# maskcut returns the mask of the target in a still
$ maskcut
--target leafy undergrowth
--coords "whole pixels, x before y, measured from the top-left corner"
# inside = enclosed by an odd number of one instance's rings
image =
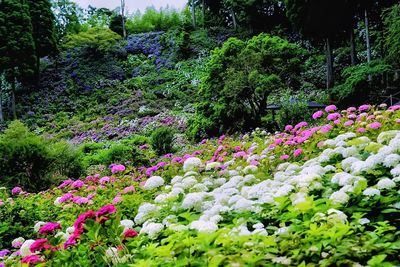
[[[17,187],[10,191],[0,190],[0,229],[3,266],[17,266],[21,264],[41,266],[281,266],[396,266],[400,264],[399,252],[400,246],[399,221],[400,205],[400,105],[391,108],[364,106],[337,112],[335,106],[328,106],[325,111],[316,112],[313,116],[319,126],[311,127],[302,122],[295,126],[287,126],[285,132],[269,135],[259,130],[237,139],[223,136],[216,140],[205,140],[190,154],[180,156],[166,155],[152,167],[136,169],[119,165],[112,165],[109,176],[92,175],[81,181],[66,180],[57,188],[36,194],[30,194]]]

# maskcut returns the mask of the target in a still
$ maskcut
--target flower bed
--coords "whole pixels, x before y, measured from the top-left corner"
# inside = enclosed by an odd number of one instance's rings
[[[4,217],[18,206],[28,210],[34,205],[45,212],[54,211],[50,222],[31,221],[31,225],[36,233],[28,233],[30,239],[21,237],[9,242],[0,253],[4,265],[13,266],[19,263],[35,264],[40,263],[57,266],[67,262],[73,265],[92,266],[121,265],[132,263],[136,266],[272,266],[395,266],[400,264],[398,253],[400,245],[399,229],[400,197],[400,106],[389,107],[365,105],[338,112],[334,105],[312,115],[318,126],[309,126],[305,121],[293,126],[288,125],[283,132],[271,136],[259,130],[238,139],[223,136],[216,140],[204,140],[192,153],[180,156],[166,155],[152,166],[134,169],[119,165],[113,165],[108,177],[90,176],[81,181],[66,180],[58,188],[37,194],[29,194],[18,188],[13,190],[13,197],[7,197],[3,191],[0,213]]]

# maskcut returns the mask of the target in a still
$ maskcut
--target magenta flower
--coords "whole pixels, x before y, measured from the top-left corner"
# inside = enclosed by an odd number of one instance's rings
[[[247,153],[243,151],[239,151],[241,152],[234,153],[233,157],[236,158],[245,158],[247,157]]]
[[[33,253],[41,251],[50,249],[51,246],[48,243],[47,245],[48,240],[46,239],[37,239],[29,248],[29,250]]]
[[[49,222],[48,222],[39,229],[39,234],[46,235],[51,233],[55,231],[56,230],[61,229],[61,225],[59,223]]]
[[[73,198],[73,194],[69,193],[67,193],[62,196],[61,197],[59,201],[61,203],[65,202]]]
[[[96,212],[96,216],[99,217],[104,215],[111,214],[116,212],[116,209],[114,205],[110,204],[106,205],[101,208]]]
[[[296,125],[295,125],[294,129],[299,129],[305,127],[309,126],[308,125],[308,123],[303,121],[301,122]]]
[[[125,171],[125,169],[126,169],[124,165],[118,164],[116,165],[112,165],[111,167],[111,171],[114,175],[116,173]]]
[[[389,109],[387,110],[394,111],[399,110],[400,109],[400,105],[396,105],[389,107]]]
[[[35,264],[40,262],[44,262],[43,261],[39,255],[28,255],[21,259],[21,263],[25,263],[31,265],[31,264]]]
[[[300,156],[303,152],[304,151],[300,148],[296,149],[294,152],[294,156],[296,157]]]
[[[327,118],[329,121],[333,121],[337,120],[342,116],[338,113],[332,113],[328,115]]]
[[[277,139],[276,139],[274,143],[277,145],[279,145],[283,143],[285,141],[281,138]]]
[[[366,126],[369,128],[373,129],[377,129],[381,128],[382,124],[378,122],[374,122]]]
[[[7,249],[2,249],[4,250],[0,250],[0,258],[2,258],[9,254],[11,251]]]
[[[332,131],[333,126],[329,124],[326,125],[321,127],[320,131],[322,132],[320,133],[328,133],[331,129]]]
[[[289,155],[285,154],[286,155],[281,155],[280,158],[280,160],[285,160],[289,159]]]
[[[129,229],[125,231],[124,234],[124,238],[132,238],[138,236],[138,234],[135,230],[131,229]]]
[[[181,163],[183,160],[184,159],[180,157],[176,157],[172,159],[171,163]]]
[[[335,105],[330,105],[326,107],[325,110],[325,111],[329,113],[330,112],[332,112],[338,109],[337,108]]]
[[[346,108],[348,109],[346,110],[348,114],[350,114],[356,111],[357,109],[354,107],[348,107],[350,108]]]
[[[315,112],[312,116],[313,119],[318,119],[322,117],[323,115],[323,111],[319,111]]]
[[[22,188],[18,187],[14,187],[11,191],[12,195],[16,195],[21,193],[22,192]]]

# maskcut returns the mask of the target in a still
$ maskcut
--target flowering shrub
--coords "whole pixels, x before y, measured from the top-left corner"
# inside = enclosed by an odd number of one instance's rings
[[[286,126],[284,131],[273,135],[257,130],[240,138],[221,137],[215,140],[203,140],[200,144],[183,155],[167,154],[147,167],[111,166],[115,173],[109,176],[94,175],[80,181],[65,180],[57,188],[37,194],[21,194],[24,189],[0,193],[1,200],[0,213],[4,209],[15,209],[16,204],[29,208],[35,202],[44,215],[51,212],[54,217],[43,221],[31,220],[31,227],[35,226],[37,232],[19,233],[27,237],[16,236],[7,244],[2,244],[2,260],[7,267],[23,263],[36,264],[40,262],[56,266],[65,264],[89,266],[121,265],[180,266],[190,265],[207,266],[332,266],[399,266],[398,247],[400,240],[398,235],[400,204],[398,195],[400,187],[400,106],[386,107],[363,106],[340,111],[333,105],[313,116],[317,126],[310,126],[305,122]],[[333,121],[327,118],[336,113],[340,115]]]

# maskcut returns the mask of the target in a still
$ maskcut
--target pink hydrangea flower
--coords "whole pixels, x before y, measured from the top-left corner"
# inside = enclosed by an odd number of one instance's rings
[[[363,104],[365,105],[361,105],[358,110],[361,112],[366,111],[368,111],[371,107],[371,105],[367,104]]]
[[[286,155],[281,155],[280,158],[280,160],[285,160],[289,159],[289,155],[285,154]]]
[[[400,123],[400,119],[396,119],[396,123]]]
[[[117,204],[123,201],[123,198],[122,197],[118,195],[118,196],[115,197],[112,201],[113,204]]]
[[[151,147],[147,144],[146,144],[139,146],[139,149],[144,150],[146,150],[150,148]]]
[[[116,212],[116,209],[114,205],[110,204],[106,205],[101,208],[96,212],[96,216],[99,217],[104,215],[111,214]]]
[[[377,129],[381,128],[382,124],[378,122],[374,122],[366,126],[369,128],[373,129]]]
[[[388,110],[395,111],[400,109],[400,105],[395,105],[388,108],[390,109]]]
[[[67,193],[62,196],[61,197],[59,201],[61,203],[65,202],[73,198],[73,194],[69,193]]]
[[[338,109],[337,108],[335,105],[328,105],[325,109],[326,112],[332,112]]]
[[[112,165],[111,167],[111,171],[114,175],[116,173],[125,171],[125,169],[126,169],[124,165],[118,164],[114,164],[116,165]]]
[[[300,156],[303,152],[304,151],[300,148],[296,149],[294,152],[294,156],[296,157]]]
[[[99,180],[99,183],[104,185],[105,184],[109,182],[110,182],[111,178],[107,176],[103,177]]]
[[[20,187],[14,187],[11,191],[12,195],[15,195],[23,193],[22,192],[22,188]]]
[[[75,181],[70,185],[75,188],[80,188],[84,186],[85,184],[84,182],[80,180],[77,180]]]
[[[338,119],[334,121],[334,124],[338,125],[342,122],[340,121],[342,120]]]
[[[57,230],[61,229],[61,225],[59,223],[49,222],[48,222],[39,229],[39,234],[46,235],[51,233]]]
[[[363,133],[367,130],[365,128],[361,127],[357,129],[357,133]]]
[[[323,111],[319,111],[315,112],[312,116],[313,119],[318,119],[322,117],[323,115]]]
[[[340,118],[342,116],[338,113],[332,113],[328,115],[327,118],[329,121],[334,121]]]
[[[78,197],[74,197],[73,202],[76,204],[80,205],[89,203],[90,199],[89,199],[85,197],[84,197],[76,196]]]
[[[303,121],[301,122],[296,125],[295,125],[294,129],[299,129],[305,127],[309,126],[308,125],[308,123]]]
[[[285,127],[285,131],[291,132],[289,131],[293,130],[293,126],[291,125],[286,125]]]
[[[241,151],[236,153],[232,156],[235,158],[246,158],[247,157],[247,153],[243,151]]]
[[[277,139],[276,139],[274,143],[277,145],[279,145],[283,143],[285,141],[281,138]]]
[[[321,127],[320,131],[322,132],[320,133],[328,133],[331,129],[332,131],[333,126],[329,124],[326,125]]]
[[[135,192],[135,187],[133,186],[129,186],[123,189],[123,193],[126,194],[130,192]]]
[[[345,127],[350,126],[354,124],[354,121],[352,120],[348,120],[350,121],[346,121],[344,124],[344,126],[347,126]]]
[[[346,108],[348,109],[346,110],[348,114],[350,114],[356,111],[357,109],[354,107],[348,107],[350,108]]]
[[[65,180],[61,183],[62,184],[57,187],[60,189],[61,189],[71,184],[72,182],[73,184],[73,181],[69,179],[67,180]]]

